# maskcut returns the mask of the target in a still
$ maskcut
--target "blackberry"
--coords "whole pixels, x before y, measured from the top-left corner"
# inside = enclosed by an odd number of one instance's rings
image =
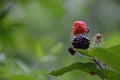
[[[77,35],[76,35],[72,41],[72,44],[75,49],[85,49],[89,48],[90,42],[89,38],[85,35],[87,34],[79,34]]]
[[[77,52],[72,48],[69,48],[68,50],[71,54],[72,55],[73,55]]]

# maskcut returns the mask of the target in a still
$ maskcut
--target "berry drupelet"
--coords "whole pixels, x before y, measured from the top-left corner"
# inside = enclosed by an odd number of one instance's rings
[[[83,34],[78,34],[73,38],[72,43],[73,47],[76,49],[88,49],[90,44],[90,40],[86,35],[85,33],[81,33]]]

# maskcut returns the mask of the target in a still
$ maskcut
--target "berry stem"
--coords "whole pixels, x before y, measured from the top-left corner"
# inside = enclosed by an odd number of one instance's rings
[[[92,61],[93,59],[94,63],[96,63],[96,64],[100,69],[104,69],[103,68],[95,57],[93,57]]]
[[[103,42],[102,39],[103,41],[102,37],[103,38],[102,34],[96,34],[94,38],[93,39],[93,48],[98,47],[99,47],[99,45]],[[100,64],[104,62],[100,61],[94,57],[93,56],[92,61],[101,69],[105,69],[104,65],[105,67],[105,64]],[[100,76],[101,80],[105,80],[101,75],[100,73],[99,78]]]
[[[104,69],[98,60],[97,60],[94,56],[92,60],[100,69]],[[98,76],[102,79],[100,80],[106,80],[100,75]]]

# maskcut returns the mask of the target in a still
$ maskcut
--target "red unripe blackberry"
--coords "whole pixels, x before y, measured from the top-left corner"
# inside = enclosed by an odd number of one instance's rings
[[[75,36],[72,41],[72,44],[75,49],[85,49],[89,48],[90,43],[90,39],[85,35],[87,34],[79,34]]]
[[[72,28],[73,32],[73,33],[76,37],[77,34],[86,33],[87,33],[87,30],[86,23],[82,21],[75,21]]]

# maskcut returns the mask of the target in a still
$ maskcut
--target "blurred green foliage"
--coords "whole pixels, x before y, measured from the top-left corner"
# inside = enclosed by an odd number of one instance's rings
[[[90,34],[88,35],[91,39],[92,42],[92,37],[97,33],[101,33],[104,35],[104,39],[105,41],[103,45],[104,47],[108,47],[114,45],[116,45],[120,43],[120,36],[119,38],[120,30],[120,16],[119,18],[120,10],[119,12],[120,1],[118,0],[108,0],[110,1],[104,0],[0,0],[0,80],[55,80],[98,80],[98,76],[91,76],[85,73],[81,72],[75,72],[66,74],[61,77],[56,77],[58,78],[53,77],[48,74],[51,70],[56,69],[69,64],[76,61],[83,60],[82,57],[77,57],[79,56],[73,57],[68,54],[67,50],[71,45],[71,41],[72,37],[73,37],[71,28],[74,20],[82,20],[86,22],[88,27],[90,27]]]

